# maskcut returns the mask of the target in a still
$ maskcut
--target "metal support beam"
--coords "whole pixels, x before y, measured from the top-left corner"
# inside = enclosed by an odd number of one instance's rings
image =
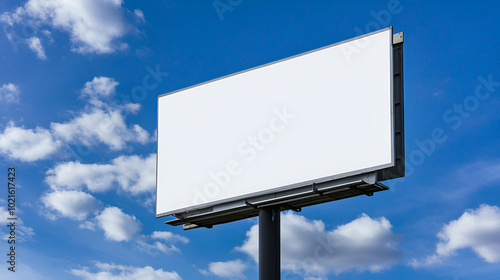
[[[270,206],[268,207],[259,208],[259,280],[280,280],[280,212],[280,206]]]

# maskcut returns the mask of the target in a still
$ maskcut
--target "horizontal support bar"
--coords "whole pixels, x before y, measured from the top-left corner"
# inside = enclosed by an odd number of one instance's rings
[[[343,179],[330,182],[325,182],[299,188],[294,194],[291,190],[288,194],[274,194],[274,197],[269,196],[265,199],[258,200],[258,198],[249,199],[236,203],[232,203],[223,207],[214,207],[209,209],[193,212],[176,214],[177,219],[164,222],[170,225],[182,225],[185,230],[200,227],[211,227],[214,225],[221,224],[257,216],[260,208],[279,205],[282,211],[291,209],[298,210],[303,207],[347,198],[362,195],[372,194],[379,191],[387,190],[389,188],[380,183],[376,182],[375,173],[367,175],[356,176],[347,180]]]

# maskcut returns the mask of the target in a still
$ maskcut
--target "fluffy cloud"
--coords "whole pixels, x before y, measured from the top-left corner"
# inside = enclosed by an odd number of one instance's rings
[[[116,207],[107,207],[95,218],[99,227],[103,230],[106,238],[107,239],[115,241],[128,241],[132,239],[136,234],[140,232],[142,226],[140,222],[133,216],[123,213],[122,210]]]
[[[46,37],[49,42],[49,44],[50,44],[54,43],[54,39],[53,39],[51,34],[53,34],[48,30],[43,30],[41,31],[44,36]]]
[[[110,190],[118,186],[123,191],[136,195],[143,193],[149,193],[155,190],[156,182],[156,154],[152,154],[143,158],[137,155],[127,156],[121,156],[112,160],[110,164],[84,164],[77,162],[70,162],[62,163],[47,171],[45,181],[54,189],[79,189],[86,188],[91,191],[96,192],[100,192]]]
[[[35,36],[28,39],[27,40],[29,47],[37,56],[39,59],[46,60],[47,58],[45,54],[45,51],[41,43],[41,39]]]
[[[96,223],[90,220],[86,220],[88,221],[85,221],[79,225],[79,228],[82,229],[86,229],[91,231],[95,231],[96,229]]]
[[[61,216],[81,221],[86,219],[88,215],[98,210],[99,208],[99,204],[97,200],[92,196],[86,193],[78,191],[71,190],[69,191],[54,191],[46,194],[42,196],[41,200],[45,206],[49,209],[57,211]]]
[[[34,130],[32,129],[25,129],[21,127],[17,127],[11,122],[0,135],[0,152],[14,159],[18,159],[22,161],[29,162],[40,160],[54,154],[61,145],[60,141],[53,138],[52,134],[47,130],[39,127]]]
[[[85,83],[84,87],[81,92],[83,96],[91,97],[90,100],[110,97],[116,93],[116,87],[119,83],[112,78],[101,76],[99,77],[94,77],[92,81],[89,81]]]
[[[238,251],[244,252],[251,256],[254,260],[257,264],[258,263],[259,251],[259,229],[258,225],[256,225],[251,227],[249,231],[246,232],[246,236],[247,238],[244,242],[242,246],[234,248]],[[282,252],[283,252],[283,246],[284,242],[283,237],[283,231],[284,223],[285,223],[283,214],[282,213],[281,224],[281,235],[282,243],[281,241],[282,247]],[[281,255],[282,261],[282,265],[283,263],[283,257],[284,257],[283,253]]]
[[[142,235],[136,239],[136,243],[138,244],[140,249],[144,251],[153,255],[159,252],[164,253],[181,252],[176,246],[172,244],[173,243],[180,242],[186,244],[189,242],[189,239],[180,235],[175,234],[171,232],[163,231],[155,231],[149,236]],[[169,246],[159,241],[154,241],[151,243],[148,242],[148,240],[160,240],[164,242],[167,242],[171,243]]]
[[[324,222],[318,221],[311,221],[302,216],[297,215],[291,212],[282,213],[281,227],[282,249],[282,268],[297,273],[302,273],[308,276],[321,276],[333,272],[337,274],[346,271],[354,269],[360,271],[367,270],[376,272],[389,267],[401,258],[401,253],[395,246],[399,239],[391,230],[392,226],[388,220],[383,217],[374,219],[364,214],[355,220],[330,231],[325,230]],[[258,259],[258,225],[254,225],[247,233],[247,238],[242,246],[235,248],[250,255],[257,263]]]
[[[181,280],[181,278],[175,271],[171,272],[164,271],[161,269],[156,270],[150,266],[142,267],[137,267],[117,265],[104,263],[96,262],[96,267],[98,268],[98,272],[90,272],[88,268],[70,270],[72,274],[85,280],[105,280],[109,279],[134,280]]]
[[[126,34],[129,29],[123,15],[122,0],[75,0],[71,1],[57,0],[30,0],[13,11],[4,13],[0,18],[5,23],[9,25],[19,24],[23,22],[30,22],[37,28],[43,26],[50,26],[69,33],[73,51],[79,53],[90,53],[103,54],[110,53],[127,48],[126,44],[119,41],[120,38]]]
[[[14,103],[19,102],[19,98],[20,94],[19,88],[15,85],[11,83],[7,83],[9,84],[3,84],[0,88],[0,102],[5,103]]]
[[[114,173],[115,167],[110,164],[83,164],[79,162],[67,162],[56,165],[53,169],[49,169],[46,173],[46,177],[45,182],[50,185],[54,189],[82,189],[84,186],[91,191],[97,192],[100,191],[107,191],[113,187],[114,180],[114,176],[109,176]]]
[[[35,234],[33,228],[24,225],[24,223],[22,219],[18,217],[16,221],[15,220],[16,226],[16,241],[23,241],[30,238]],[[10,222],[8,218],[12,217],[9,212],[4,206],[0,206],[0,235],[3,240],[7,240],[10,235],[8,232],[9,231],[7,226]],[[8,204],[4,201],[0,200],[4,205]],[[5,229],[6,232],[2,231]],[[16,211],[19,213],[19,210]]]
[[[81,114],[70,121],[66,123],[52,123],[51,127],[55,135],[68,143],[81,143],[87,146],[91,146],[97,143],[103,143],[107,145],[113,150],[120,150],[125,148],[127,142],[137,142],[143,144],[150,142],[150,134],[137,124],[130,127],[125,123],[125,117],[120,109],[110,109],[93,108],[90,112]]]
[[[175,234],[171,232],[163,231],[155,231],[151,234],[151,238],[156,239],[158,239],[170,242],[177,242],[177,241],[185,244],[189,243],[189,239],[180,235]]]
[[[144,14],[141,10],[137,9],[135,9],[134,12],[135,15],[139,21],[143,22],[145,21]]]
[[[225,278],[232,278],[230,279],[239,278],[246,278],[243,273],[244,271],[247,267],[247,265],[240,260],[238,258],[237,260],[224,262],[213,262],[209,264],[209,271],[213,274],[220,277]]]
[[[134,113],[140,109],[140,104],[127,103],[121,106],[113,104],[109,105],[102,101],[116,94],[116,86],[119,84],[113,78],[102,77],[95,77],[92,81],[86,82],[84,87],[81,92],[82,97],[89,99],[90,106],[83,112],[68,122],[64,123],[51,123],[53,134],[69,143],[81,143],[87,146],[93,145],[96,143],[103,143],[109,146],[113,150],[120,150],[124,148],[127,142],[133,142],[145,144],[151,141],[149,133],[136,124],[129,127],[125,122],[125,113],[129,112]]]
[[[496,206],[492,206],[484,204],[474,210],[470,209],[466,210],[464,214],[456,220],[453,220],[443,226],[441,230],[436,236],[441,240],[436,246],[436,253],[428,257],[421,261],[414,260],[409,264],[414,267],[428,266],[440,263],[446,258],[457,254],[457,250],[469,248],[473,251],[486,262],[491,263],[496,263],[500,262],[500,208]]]
[[[159,252],[168,254],[169,253],[176,252],[180,252],[180,251],[175,245],[171,244],[168,246],[163,243],[157,241],[152,243],[152,244],[149,243],[145,240],[140,238],[136,240],[136,242],[140,249],[150,254],[155,255]]]
[[[88,146],[103,143],[109,146],[111,150],[120,150],[126,147],[128,143],[139,143],[144,144],[154,141],[148,132],[136,124],[128,126],[125,121],[126,113],[136,113],[140,108],[140,104],[126,103],[122,105],[108,104],[103,101],[116,93],[115,87],[119,84],[114,79],[106,77],[96,77],[91,81],[87,82],[81,92],[82,97],[88,99],[89,105],[81,112],[66,123],[51,123],[51,129],[40,128],[30,129],[15,126],[12,122],[0,134],[0,153],[22,161],[35,161],[45,159],[56,152],[64,144],[82,144]],[[0,89],[0,101],[13,102],[19,100],[19,90],[14,84],[5,84]],[[149,186],[149,180],[144,185]]]
[[[4,23],[5,23],[11,26],[17,23],[18,23],[22,22],[25,11],[23,7],[17,7],[14,11],[10,12],[5,12],[0,16],[0,20]]]
[[[157,240],[166,241],[172,243],[176,242],[189,243],[187,238],[168,232],[155,231],[151,236],[139,235],[142,225],[135,216],[124,213],[120,208],[114,207],[107,207],[99,213],[99,209],[102,203],[89,194],[81,191],[71,190],[54,190],[41,197],[41,201],[47,209],[57,212],[55,214],[49,213],[42,213],[50,219],[55,218],[58,216],[72,219],[82,221],[79,228],[94,231],[97,229],[103,230],[106,239],[114,241],[135,241],[139,248],[144,251],[153,255],[159,252],[164,253],[181,252],[174,244],[167,245]],[[8,215],[0,212],[0,217]],[[149,239],[154,241],[148,244]],[[96,215],[88,219],[92,214]]]

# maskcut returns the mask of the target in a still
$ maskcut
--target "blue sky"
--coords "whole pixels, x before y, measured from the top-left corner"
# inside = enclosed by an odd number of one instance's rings
[[[215,1],[125,1],[118,0],[66,1],[32,0],[21,2],[8,0],[0,2],[0,162],[2,183],[7,184],[7,167],[16,167],[17,196],[16,273],[7,271],[7,240],[0,241],[0,279],[257,279],[258,267],[254,259],[256,247],[256,218],[207,229],[185,230],[164,225],[165,218],[154,219],[156,105],[158,95],[341,41],[392,25],[395,33],[404,31],[405,110],[407,178],[384,182],[392,189],[369,197],[359,197],[306,208],[300,213],[283,213],[282,279],[497,279],[500,271],[500,153],[498,128],[500,124],[500,49],[498,12],[500,5],[493,1],[327,1],[282,1],[219,0]],[[7,236],[7,186],[0,194],[0,234]],[[320,247],[321,257],[313,256],[319,239],[328,240],[337,246],[335,251]]]

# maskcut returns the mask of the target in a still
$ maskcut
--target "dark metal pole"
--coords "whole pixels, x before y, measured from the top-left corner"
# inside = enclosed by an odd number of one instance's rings
[[[259,280],[280,280],[280,206],[270,206],[259,209]]]

